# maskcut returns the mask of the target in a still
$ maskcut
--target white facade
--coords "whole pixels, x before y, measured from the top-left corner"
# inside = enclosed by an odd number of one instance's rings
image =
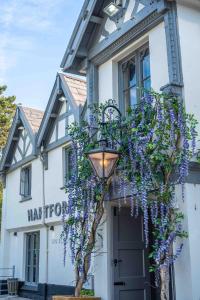
[[[173,18],[168,17],[167,13],[174,8],[173,3],[168,5],[166,10],[161,6],[158,11],[158,19],[153,26],[149,25],[146,30],[139,35],[119,50],[112,53],[112,42],[117,44],[114,37],[125,36],[127,27],[131,30],[131,21],[137,26],[137,18],[147,18],[149,12],[155,3],[150,7],[140,1],[130,0],[122,3],[129,3],[125,13],[120,23],[108,18],[102,22],[86,59],[96,53],[92,59],[98,61],[95,65],[98,79],[91,77],[89,68],[85,68],[86,62],[79,63],[80,68],[76,73],[87,72],[88,88],[87,102],[91,101],[90,97],[98,94],[99,102],[104,102],[110,99],[120,100],[120,83],[119,65],[125,58],[134,53],[144,45],[148,45],[150,57],[151,87],[157,91],[168,85],[182,93],[185,103],[187,112],[193,113],[200,123],[200,108],[198,75],[200,68],[200,61],[198,57],[200,50],[200,6],[198,1],[178,1],[175,11],[175,22],[170,23]],[[49,137],[47,128],[50,123],[49,115],[56,113],[53,111],[54,103],[56,108],[60,103],[54,102],[56,93],[52,95],[40,128],[36,142],[43,136],[49,142],[45,145],[48,156],[48,167],[44,167],[38,152],[34,158],[27,163],[32,165],[32,188],[31,199],[27,201],[22,201],[19,192],[21,165],[17,168],[6,171],[6,186],[4,192],[0,267],[7,267],[16,266],[16,276],[22,281],[26,281],[25,267],[26,261],[26,233],[33,231],[40,231],[39,283],[74,286],[73,268],[70,262],[70,253],[65,267],[63,263],[63,246],[59,238],[62,230],[61,216],[55,216],[55,204],[67,201],[67,196],[64,190],[63,149],[70,141],[64,140],[66,133],[66,117],[69,124],[79,117],[80,107],[69,92],[69,86],[62,85],[63,92],[66,97],[72,113],[62,118],[67,109],[66,103],[60,107]],[[180,200],[178,187],[177,190],[177,204],[185,214],[184,228],[189,234],[189,238],[185,241],[183,252],[175,266],[175,293],[177,300],[200,300],[199,282],[200,270],[200,261],[198,255],[198,250],[200,246],[200,215],[199,192],[200,187],[199,172],[196,172],[196,179],[190,179],[186,185],[185,201]],[[113,251],[113,203],[105,203],[105,217],[99,230],[104,239],[98,241],[99,255],[95,257],[93,266],[95,294],[105,300],[119,300],[114,298]],[[74,66],[78,68],[74,61],[82,57],[75,50],[80,48],[84,30],[87,30],[87,16],[86,19],[78,21],[79,29],[71,39],[69,46],[74,49],[71,55],[68,50],[61,65],[64,71],[74,71]],[[54,204],[52,216],[33,221],[28,220],[28,211],[34,208],[38,209],[48,205],[50,215],[50,206]],[[105,53],[100,60],[99,56],[106,48],[110,49],[111,55]],[[176,76],[183,77],[183,82],[172,82]],[[94,1],[89,1],[89,17],[94,5]],[[137,8],[134,13],[134,19],[132,15],[134,7]],[[182,74],[176,74],[176,68]],[[16,152],[14,161],[18,161]],[[93,85],[91,92],[90,79]],[[53,225],[54,231],[49,229]],[[159,1],[165,4],[168,1]],[[173,45],[175,38],[177,43]],[[17,236],[13,234],[17,231]],[[81,86],[80,82],[76,83]]]

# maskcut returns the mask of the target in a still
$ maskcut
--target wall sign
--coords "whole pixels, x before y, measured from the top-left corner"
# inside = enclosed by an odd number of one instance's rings
[[[58,217],[61,216],[62,213],[66,211],[67,207],[67,203],[68,202],[64,201],[61,203],[52,204],[44,206],[44,208],[40,207],[38,208],[30,209],[27,211],[28,215],[28,219],[29,223],[31,221],[41,220],[43,216],[43,212],[45,218],[51,218],[54,216]]]

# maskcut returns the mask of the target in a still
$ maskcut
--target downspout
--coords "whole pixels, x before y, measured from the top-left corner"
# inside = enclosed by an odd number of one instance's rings
[[[47,294],[48,276],[48,272],[49,252],[49,227],[45,220],[45,208],[46,204],[45,189],[45,157],[44,148],[42,145],[40,153],[40,158],[42,165],[42,224],[46,229],[46,237],[45,254],[46,252],[45,259],[45,279],[46,285],[44,293],[44,299],[46,300],[47,298]]]

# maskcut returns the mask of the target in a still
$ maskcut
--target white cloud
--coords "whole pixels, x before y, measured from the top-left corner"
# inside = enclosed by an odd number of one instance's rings
[[[0,21],[0,29],[1,27],[0,36],[0,82],[5,81],[6,72],[16,65],[18,60],[25,51],[29,51],[34,48],[34,34],[44,33],[49,34],[54,30],[56,30],[56,19],[58,11],[66,0],[1,0]]]
[[[64,3],[64,0],[0,0],[4,2],[3,3],[0,14],[0,22],[4,28],[8,28],[10,26],[20,29],[28,30],[29,31],[46,30],[54,28],[53,24],[55,20],[56,14],[62,3]]]

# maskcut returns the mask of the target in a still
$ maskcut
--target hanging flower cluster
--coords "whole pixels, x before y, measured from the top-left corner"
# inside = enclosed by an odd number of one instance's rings
[[[68,208],[63,218],[63,238],[66,252],[67,241],[70,245],[72,261],[75,265],[80,278],[86,281],[89,259],[94,248],[96,231],[103,214],[103,188],[101,182],[94,174],[86,155],[87,152],[97,146],[97,140],[100,135],[107,139],[109,146],[121,152],[116,173],[120,198],[119,207],[121,206],[121,200],[130,201],[130,214],[136,218],[142,211],[144,223],[144,234],[146,247],[151,246],[153,251],[150,255],[151,270],[156,272],[157,284],[159,280],[159,270],[164,267],[168,268],[178,257],[182,248],[182,242],[174,252],[173,247],[174,241],[187,235],[183,230],[181,225],[183,216],[177,209],[174,197],[176,185],[181,184],[184,198],[184,185],[188,172],[190,159],[195,153],[197,131],[196,127],[197,123],[193,115],[186,114],[182,99],[169,95],[152,92],[144,93],[137,105],[128,109],[126,116],[121,120],[115,116],[115,112],[112,108],[107,111],[106,117],[107,125],[102,127],[101,117],[102,111],[106,104],[94,107],[88,122],[84,121],[81,125],[73,124],[69,129],[72,140],[72,175],[66,187],[68,195]],[[107,186],[107,192],[112,182],[112,177]],[[99,132],[95,135],[97,127]]]

